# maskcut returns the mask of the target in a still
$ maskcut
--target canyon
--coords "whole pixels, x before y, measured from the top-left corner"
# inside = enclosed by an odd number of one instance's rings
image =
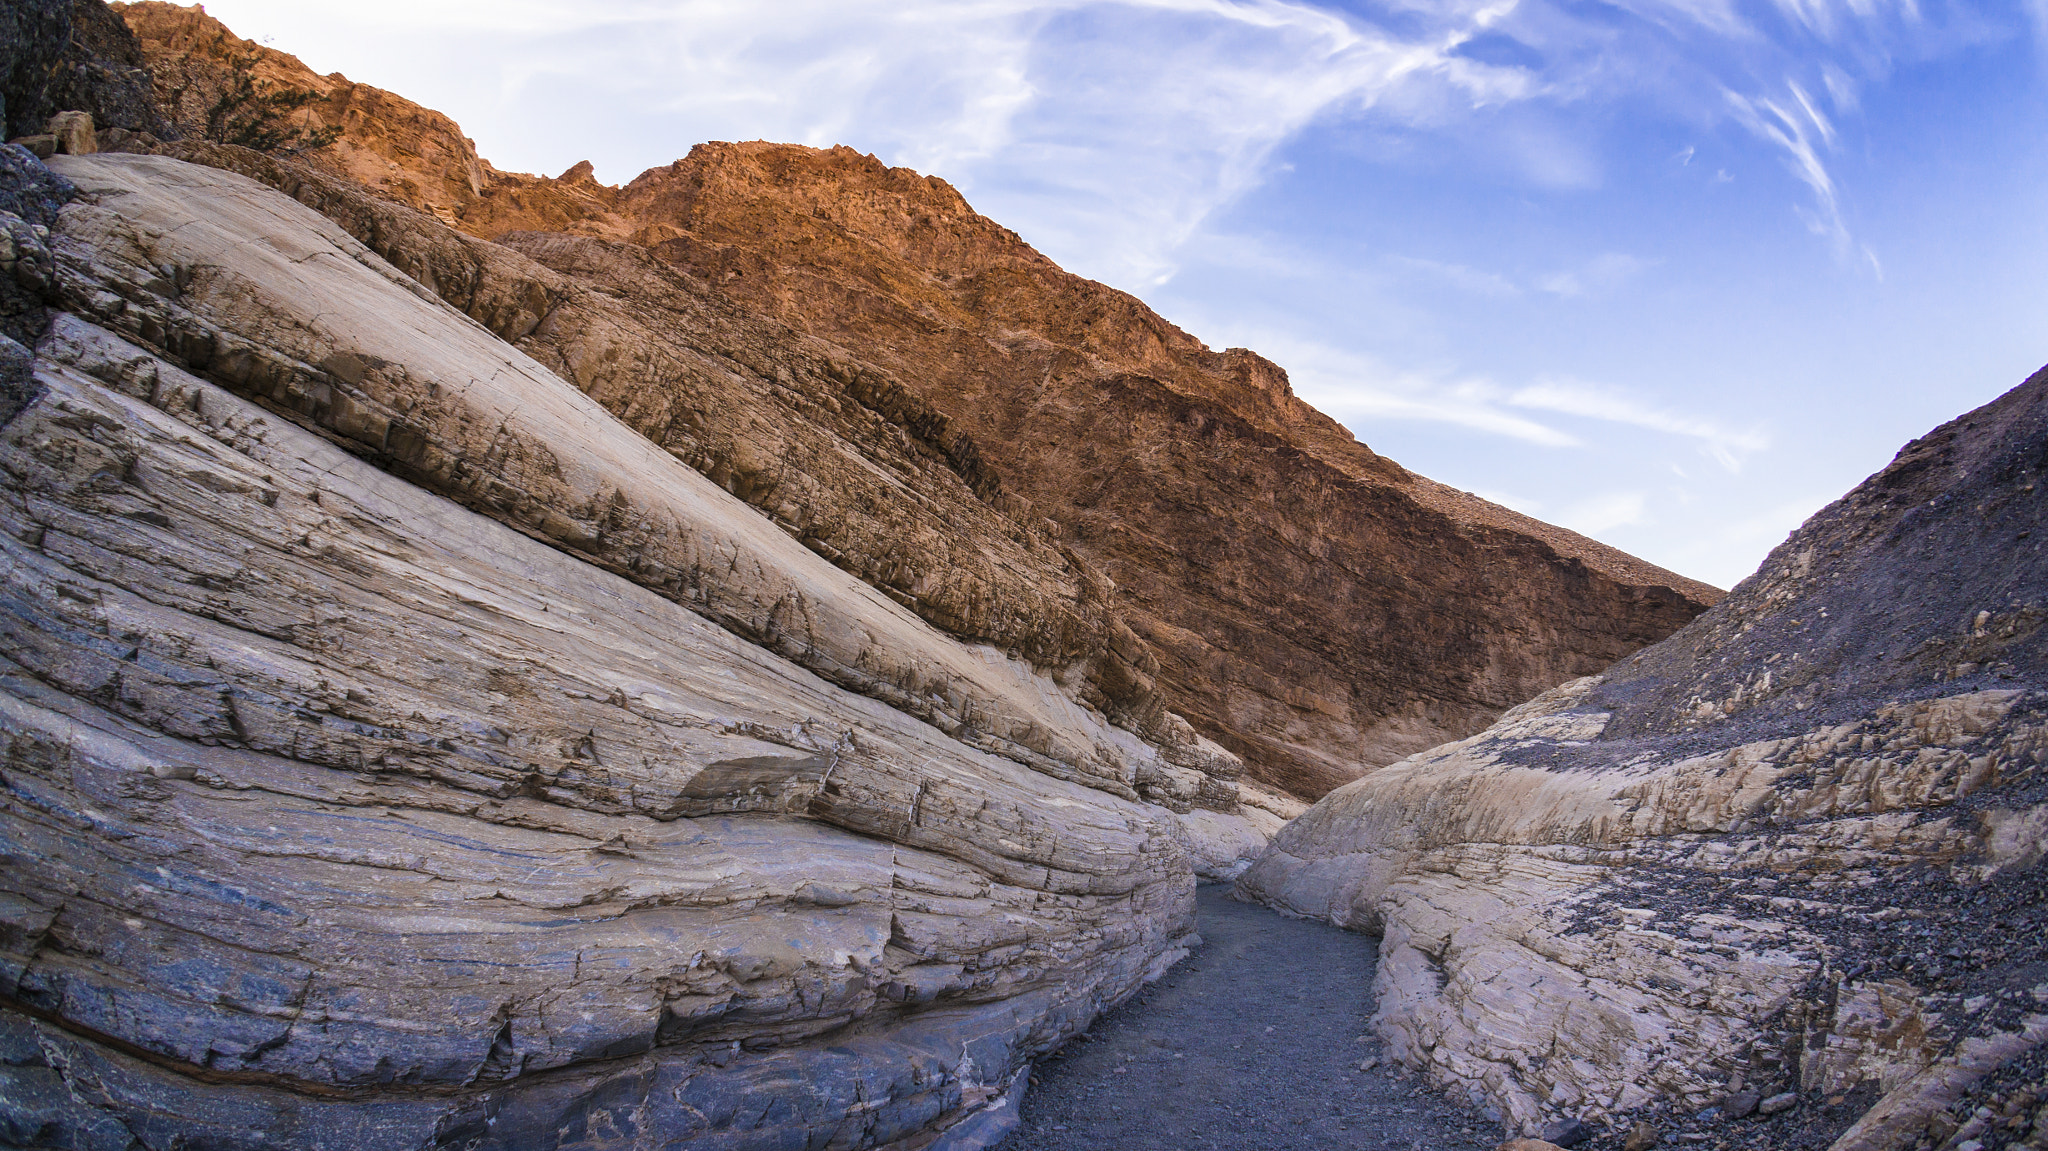
[[[837,347],[869,381],[916,406],[938,452],[965,436],[983,499],[1015,523],[1045,533],[1098,583],[1131,670],[1201,734],[1244,760],[1250,778],[1307,799],[1403,755],[1473,732],[1540,690],[1598,669],[1681,626],[1720,593],[1590,540],[1418,477],[1378,455],[1290,392],[1284,370],[1244,349],[1214,352],[1128,295],[1063,272],[1003,226],[976,214],[950,185],[848,150],[715,142],[617,188],[600,185],[582,163],[555,179],[497,173],[449,119],[385,91],[314,73],[291,56],[237,38],[195,9],[143,2],[116,6],[135,29],[171,117],[196,127],[240,59],[263,81],[318,95],[304,123],[340,133],[303,161],[480,239],[495,240],[597,292],[652,304],[691,295],[713,297]],[[616,331],[590,336],[573,308],[535,329],[541,359],[599,398],[639,392],[682,369],[660,361],[675,350]],[[818,495],[691,440],[685,457],[767,512],[813,505]],[[924,604],[915,561],[834,559]],[[943,600],[914,608],[951,631],[957,615]],[[666,447],[686,433],[635,424]]]
[[[2027,1139],[2048,1012],[2040,938],[2042,568],[2036,555],[2048,374],[1932,434],[1803,528],[1731,595],[1411,473],[1293,395],[1283,369],[1244,349],[1212,350],[1120,291],[1066,273],[938,180],[841,148],[710,142],[623,185],[498,172],[442,114],[240,38],[196,7],[75,1],[6,8],[0,274],[0,1142],[27,1147],[930,1148],[1079,1144],[1019,1123],[1035,1065],[1090,1068],[1075,1039],[1261,931],[1219,892],[1379,938],[1308,933],[1297,957],[1358,955],[1377,1064],[1485,1130],[1618,1149],[1646,1123],[1670,1139],[1758,1147],[2006,1147]],[[1347,1014],[1281,1036],[1386,1110],[1397,1094],[1328,1048]],[[1253,1024],[1207,1003],[1190,1040]]]
[[[2048,648],[2048,570],[2039,551],[2048,450],[2048,369],[2000,398],[1906,446],[1891,465],[1805,523],[1726,599],[1672,639],[1518,707],[1485,733],[1433,749],[1336,791],[1286,828],[1238,885],[1251,898],[1382,936],[1376,1024],[1400,1057],[1527,1134],[1565,1118],[1604,1122],[1659,1107],[1667,1122],[1734,1123],[1739,1146],[1827,1146],[1839,1151],[2019,1144],[2037,1102],[2047,1101],[2048,973],[2041,860],[2048,833]]]

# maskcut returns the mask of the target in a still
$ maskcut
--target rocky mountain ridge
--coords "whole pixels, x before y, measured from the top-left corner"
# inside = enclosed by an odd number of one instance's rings
[[[237,60],[253,60],[257,77],[320,95],[304,123],[339,131],[339,140],[303,159],[391,199],[625,296],[664,264],[712,294],[826,342],[943,426],[936,449],[970,458],[981,497],[1026,531],[1043,535],[1100,577],[1125,661],[1203,736],[1241,757],[1261,782],[1312,797],[1372,766],[1480,726],[1495,713],[1563,679],[1593,671],[1678,627],[1719,593],[1585,539],[1424,480],[1377,455],[1291,394],[1282,370],[1244,349],[1215,353],[1126,295],[1061,271],[1008,230],[976,214],[950,185],[851,152],[761,144],[711,144],[618,188],[598,184],[584,163],[553,179],[497,173],[446,117],[338,76],[319,77],[288,55],[240,40],[198,10],[147,2],[116,6],[137,31],[167,106],[189,122]],[[613,363],[586,353],[570,371],[597,395],[639,389],[646,352]]]

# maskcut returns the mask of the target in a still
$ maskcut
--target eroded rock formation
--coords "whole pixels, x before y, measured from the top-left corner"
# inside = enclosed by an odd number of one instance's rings
[[[935,182],[838,150],[713,146],[626,189],[495,173],[444,116],[233,38],[195,8],[128,6],[139,49],[79,0],[60,48],[87,63],[34,90],[104,116],[155,69],[163,117],[101,120],[104,155],[0,156],[0,738],[0,1143],[117,1147],[915,1147],[1013,1115],[1020,1068],[1175,961],[1192,942],[1193,877],[1236,875],[1300,804],[1243,779],[1248,750],[1265,782],[1310,793],[1671,630],[1712,591],[1406,474],[1291,397],[1278,370],[1246,352],[1212,353],[1129,298],[1064,274]],[[294,158],[206,140],[208,120],[248,78],[294,96],[298,127],[336,142]],[[1329,561],[1348,616],[1287,589],[1285,572]]]
[[[1420,478],[1376,454],[1294,396],[1278,367],[1243,349],[1214,353],[1130,296],[1063,272],[1007,229],[975,213],[952,187],[845,149],[710,143],[619,188],[598,184],[586,163],[553,179],[500,174],[445,116],[237,38],[195,9],[146,2],[119,8],[138,32],[173,116],[191,123],[227,82],[229,65],[244,60],[264,82],[318,94],[307,123],[342,133],[306,160],[464,231],[512,248],[593,290],[560,312],[534,351],[645,432],[703,440],[702,429],[653,427],[655,412],[693,407],[675,363],[607,314],[592,338],[578,335],[603,295],[667,320],[712,295],[835,347],[837,362],[938,453],[952,457],[985,502],[1067,561],[1060,581],[1092,587],[1087,628],[1107,639],[1110,689],[1185,717],[1200,734],[1243,758],[1252,778],[1309,797],[1410,752],[1471,732],[1505,708],[1675,631],[1719,593],[1583,538]],[[933,577],[833,540],[824,555],[895,585]],[[770,454],[732,458],[753,500],[755,483],[802,487]],[[805,492],[761,488],[762,508],[804,507]],[[783,386],[810,389],[813,367],[795,357]],[[950,629],[960,610],[935,601],[927,617]]]
[[[948,1122],[1004,1090],[1016,1065],[1173,960],[1190,929],[1187,836],[1171,811],[1134,801],[1155,752],[997,651],[964,647],[812,552],[307,209],[245,178],[160,157],[59,158],[79,192],[51,228],[58,310],[34,360],[39,396],[0,433],[6,587],[5,969],[10,1139],[130,1132],[170,1113],[188,1146],[512,1146],[638,1139],[736,1147],[806,1139],[883,1143]]]
[[[2048,456],[2048,369],[2008,394],[1908,445],[1891,465],[1804,525],[1728,598],[1671,639],[1518,708],[1481,735],[1415,756],[1331,794],[1282,831],[1239,889],[1273,905],[1383,935],[1378,1027],[1403,1059],[1532,1135],[1557,1116],[1618,1122],[1624,1114],[1664,1106],[1690,1129],[1740,1120],[1725,1136],[1746,1147],[1831,1145],[1838,1151],[2004,1144],[2047,1091],[2042,1044],[2048,1037],[2048,879],[2041,861],[2048,832],[2048,566],[2042,551]],[[1997,1096],[1981,1113],[1970,1089]]]

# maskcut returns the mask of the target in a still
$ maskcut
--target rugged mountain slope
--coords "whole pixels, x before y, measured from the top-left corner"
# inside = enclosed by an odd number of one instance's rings
[[[1021,663],[959,643],[820,557],[305,207],[240,176],[159,157],[59,157],[77,196],[18,149],[6,150],[10,211],[47,229],[52,319],[34,354],[37,398],[0,430],[6,785],[0,800],[0,976],[7,994],[0,1139],[40,1145],[255,1147],[879,1145],[985,1112],[1026,1059],[1174,960],[1191,929],[1187,833],[1168,809],[1134,801],[1161,756]]]
[[[717,295],[823,341],[943,429],[935,446],[968,462],[980,495],[1024,532],[1053,543],[1078,570],[1100,571],[1114,650],[1149,706],[1184,714],[1202,734],[1244,757],[1251,775],[1302,794],[1316,795],[1374,765],[1477,728],[1506,707],[1564,679],[1593,671],[1680,626],[1719,593],[1597,544],[1416,477],[1375,454],[1289,392],[1283,371],[1247,351],[1212,352],[1126,295],[1060,271],[1009,231],[976,214],[949,185],[849,152],[761,144],[708,145],[619,189],[599,185],[582,164],[555,180],[496,173],[445,117],[339,76],[317,77],[291,57],[238,40],[196,10],[146,2],[121,7],[157,70],[160,94],[187,120],[224,86],[227,62],[247,57],[265,81],[320,93],[305,122],[339,128],[342,139],[306,159],[616,297]],[[618,412],[638,403],[649,359],[564,348],[551,360]],[[574,331],[566,315],[544,339]]]
[[[1674,1109],[1665,1129],[1741,1121],[1723,1136],[1744,1147],[1831,1145],[1839,1151],[2016,1144],[2048,1090],[2048,870],[2041,861],[2048,836],[2048,536],[2048,369],[2001,398],[1907,446],[1891,465],[1805,524],[1730,596],[1683,631],[1606,672],[1547,693],[1479,736],[1416,756],[1332,793],[1282,832],[1240,887],[1259,900],[1383,935],[1380,1028],[1405,1059],[1529,1131],[1559,1114],[1609,1120],[1648,1106]],[[1752,1117],[1762,1099],[1776,1096],[1781,1118]]]

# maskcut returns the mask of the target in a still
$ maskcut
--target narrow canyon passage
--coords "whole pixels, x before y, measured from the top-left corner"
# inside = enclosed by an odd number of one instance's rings
[[[1500,1142],[1499,1128],[1475,1113],[1457,1108],[1413,1078],[1394,1078],[1367,1026],[1373,1009],[1374,940],[1324,924],[1287,919],[1267,909],[1230,899],[1228,885],[1204,884],[1199,891],[1199,931],[1206,942],[1195,954],[1035,1069],[1020,1129],[1001,1145],[1002,1151],[1275,1151],[1312,1148],[1387,1151],[1492,1148]],[[1381,1063],[1363,1072],[1359,1064],[1376,1057]]]

